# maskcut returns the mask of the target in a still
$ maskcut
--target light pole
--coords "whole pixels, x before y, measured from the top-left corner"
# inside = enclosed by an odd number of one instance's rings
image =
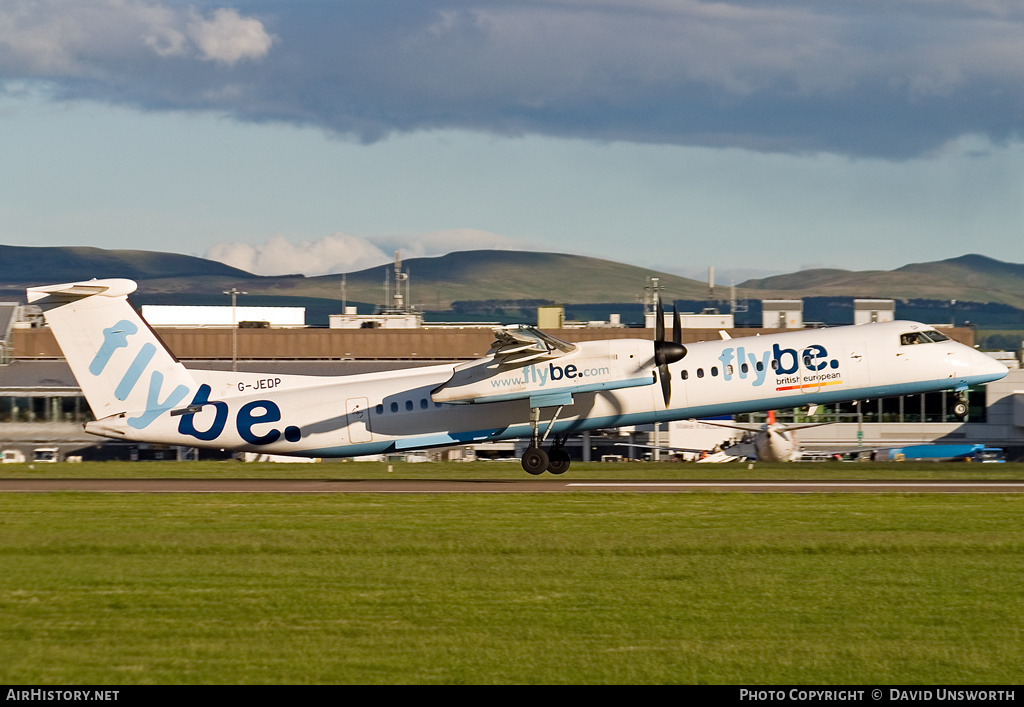
[[[237,313],[237,295],[246,295],[249,293],[242,291],[238,291],[234,286],[228,291],[223,291],[223,294],[231,295],[232,301],[232,371],[237,373],[237,332],[238,328]]]

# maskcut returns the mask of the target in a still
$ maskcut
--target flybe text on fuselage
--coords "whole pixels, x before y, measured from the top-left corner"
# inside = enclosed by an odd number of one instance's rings
[[[515,373],[491,380],[491,387],[496,388],[519,386],[523,384],[534,385],[543,388],[550,382],[556,383],[560,381],[587,378],[607,377],[611,375],[611,368],[606,365],[588,365],[581,361],[579,366],[572,364],[562,366],[551,363],[544,365],[532,364],[524,367]]]
[[[137,324],[127,320],[119,320],[112,326],[103,329],[101,342],[89,366],[89,374],[98,377],[114,367],[124,371],[114,391],[118,400],[126,402],[150,367],[157,350],[152,342],[134,341],[143,335]],[[301,439],[301,430],[295,426],[284,426],[283,432],[270,425],[282,420],[280,408],[271,400],[255,399],[238,406],[234,418],[234,429],[244,442],[256,446],[272,444],[282,438],[293,443]],[[177,433],[206,443],[221,438],[228,424],[230,406],[224,401],[210,401],[211,386],[204,384],[199,387],[188,407],[177,414]],[[145,398],[145,410],[128,416],[125,423],[134,430],[144,430],[186,398],[190,388],[184,385],[177,385],[168,393],[164,393],[164,375],[158,370],[152,370]],[[259,391],[274,388],[282,384],[279,377],[265,377],[249,382],[238,382],[237,387],[240,392],[249,389]],[[196,425],[194,417],[205,408],[213,408],[213,418],[204,429]],[[125,349],[132,362],[123,369],[124,360],[115,356],[119,349]],[[116,422],[108,420],[89,423],[91,428],[96,429]]]
[[[500,368],[500,364],[489,360],[458,368],[451,379],[431,393],[435,402],[490,402],[555,394],[562,395],[651,385],[655,381],[650,373],[641,369],[639,363],[639,352],[650,344],[634,340],[621,340],[613,342],[581,342],[576,353],[550,360],[537,361],[512,368]]]
[[[723,381],[744,381],[755,387],[761,386],[766,382],[769,370],[775,373],[776,391],[798,389],[809,384],[817,387],[821,385],[837,385],[843,383],[839,360],[830,356],[828,350],[822,344],[811,344],[799,350],[780,346],[776,342],[770,349],[763,351],[750,350],[747,346],[727,347],[721,350],[718,359],[722,363]]]

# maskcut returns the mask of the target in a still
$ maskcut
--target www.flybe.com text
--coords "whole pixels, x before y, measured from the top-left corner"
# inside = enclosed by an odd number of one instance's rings
[[[521,375],[508,378],[496,378],[491,380],[491,384],[494,388],[518,386],[524,384],[535,384],[541,387],[552,381],[556,382],[565,379],[570,380],[591,377],[609,376],[612,370],[608,367],[589,367],[570,364],[564,366],[557,366],[552,363],[547,366],[530,365],[523,368]]]

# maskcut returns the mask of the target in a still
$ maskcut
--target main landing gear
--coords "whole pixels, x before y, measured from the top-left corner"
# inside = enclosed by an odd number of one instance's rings
[[[561,474],[568,470],[571,462],[571,456],[563,449],[567,439],[567,435],[562,436],[556,435],[550,448],[546,451],[540,447],[546,439],[563,406],[559,406],[547,426],[544,436],[539,437],[540,408],[531,408],[531,425],[532,431],[531,444],[523,454],[521,462],[523,469],[532,475],[539,475],[547,471],[553,474]]]

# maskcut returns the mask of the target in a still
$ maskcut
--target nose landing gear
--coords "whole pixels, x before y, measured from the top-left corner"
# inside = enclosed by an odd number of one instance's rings
[[[952,412],[956,417],[962,421],[967,421],[969,411],[968,402],[968,395],[967,391],[957,391],[957,399],[953,406]]]

